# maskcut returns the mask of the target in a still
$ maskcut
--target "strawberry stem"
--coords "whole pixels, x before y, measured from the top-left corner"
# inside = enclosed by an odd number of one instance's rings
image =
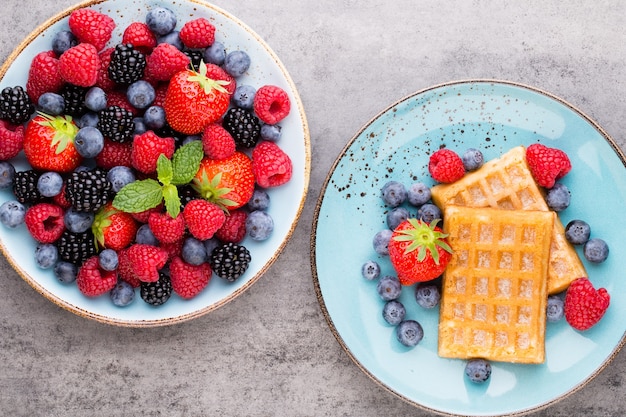
[[[404,249],[406,254],[418,249],[418,261],[423,261],[429,252],[437,266],[439,264],[439,257],[438,246],[448,253],[452,253],[452,248],[443,240],[449,235],[435,229],[440,219],[435,219],[429,224],[413,218],[409,220],[411,227],[399,231],[400,234],[394,237],[395,241],[407,242],[411,243]]]

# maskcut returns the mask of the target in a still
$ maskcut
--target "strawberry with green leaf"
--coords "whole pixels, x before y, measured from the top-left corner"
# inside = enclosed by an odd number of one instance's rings
[[[411,285],[417,282],[429,281],[438,277],[443,273],[452,255],[452,250],[447,241],[447,235],[437,225],[439,219],[434,220],[430,224],[414,218],[410,218],[399,224],[394,231],[388,245],[390,260],[402,285]]]
[[[112,249],[116,251],[119,251],[127,247],[134,241],[138,227],[136,222],[130,214],[116,209],[110,202],[96,213],[92,225],[92,231],[99,247]]]
[[[79,129],[70,116],[51,116],[40,113],[28,123],[24,134],[23,147],[26,158],[34,169],[44,171],[55,171],[63,173],[71,172],[80,165],[83,159],[74,146],[74,139]]]

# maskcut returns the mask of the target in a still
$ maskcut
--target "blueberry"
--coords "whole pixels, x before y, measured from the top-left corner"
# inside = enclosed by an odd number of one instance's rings
[[[253,109],[253,104],[256,91],[255,87],[246,84],[242,84],[237,86],[233,95],[231,98],[232,101],[235,106],[249,110]]]
[[[263,211],[268,209],[270,203],[270,199],[269,195],[266,191],[262,189],[256,188],[247,204],[248,208],[252,211],[259,210]]]
[[[4,189],[8,189],[12,188],[15,174],[15,169],[13,165],[9,162],[5,161],[0,161],[0,190]]]
[[[417,207],[427,203],[431,198],[431,191],[429,187],[425,184],[421,182],[417,182],[412,184],[407,191],[407,196],[409,203]]]
[[[558,212],[564,210],[569,206],[571,197],[569,189],[563,184],[559,183],[555,183],[553,187],[547,191],[546,196],[546,202],[549,208],[553,210]]]
[[[417,304],[424,308],[429,309],[436,307],[439,303],[441,296],[439,288],[435,284],[431,283],[421,283],[416,286],[415,291],[415,297]]]
[[[282,135],[282,129],[280,125],[276,125],[264,124],[261,128],[260,133],[261,139],[273,142],[279,141]]]
[[[375,234],[373,241],[373,247],[375,252],[380,255],[389,255],[388,245],[391,238],[393,232],[389,229],[384,229]]]
[[[55,33],[52,42],[52,49],[57,56],[61,55],[67,50],[77,45],[78,41],[74,34],[68,30],[63,30]]]
[[[77,125],[81,128],[86,127],[97,127],[99,121],[99,117],[97,113],[89,111],[84,114],[76,121]]]
[[[363,277],[368,280],[373,280],[377,279],[380,275],[381,271],[381,267],[377,262],[372,260],[368,260],[362,265],[361,272]]]
[[[216,238],[212,238],[204,241],[203,242],[204,245],[206,250],[207,256],[208,258],[212,254],[213,250],[221,244],[219,240]]]
[[[266,211],[255,210],[248,215],[245,222],[247,233],[253,240],[261,241],[269,238],[274,228],[274,223],[272,218]]]
[[[607,258],[609,254],[609,248],[607,243],[603,240],[599,238],[592,238],[585,243],[583,247],[583,254],[587,260],[593,263],[600,263],[604,262]]]
[[[107,180],[111,183],[113,191],[117,193],[125,186],[135,181],[136,177],[133,170],[131,168],[124,166],[116,166],[107,171]]]
[[[38,178],[37,183],[37,189],[42,196],[47,197],[53,197],[59,194],[63,188],[63,180],[62,176],[58,173],[53,171],[48,171],[50,172],[45,172]]]
[[[143,224],[137,230],[135,239],[136,243],[142,244],[146,244],[154,246],[158,246],[159,242],[154,235],[148,224]]]
[[[211,63],[219,66],[223,65],[226,57],[226,53],[224,45],[220,42],[216,41],[213,44],[206,48],[203,54],[203,59],[205,63]]]
[[[143,118],[143,122],[147,130],[159,130],[163,128],[166,124],[166,120],[164,108],[160,106],[154,105],[147,108],[144,113]]]
[[[99,154],[104,147],[104,137],[100,131],[96,127],[86,126],[79,129],[74,139],[74,146],[79,154],[86,158],[93,158]]]
[[[38,99],[37,105],[38,105],[40,111],[49,115],[53,116],[57,116],[63,114],[65,107],[65,99],[60,95],[56,93],[50,92],[44,92]]]
[[[134,136],[135,135],[139,135],[144,133],[149,130],[148,129],[144,121],[143,117],[137,117],[133,118],[133,120],[134,125],[133,132],[133,138]]]
[[[155,33],[158,36],[163,36],[173,31],[176,26],[177,20],[175,13],[170,9],[163,7],[156,7],[149,11],[146,16],[146,23],[151,31]]]
[[[193,141],[200,141],[202,140],[202,136],[200,135],[186,135],[181,144],[182,145],[184,145]]]
[[[71,208],[67,209],[64,215],[64,219],[65,227],[70,231],[74,233],[83,233],[90,229],[92,225],[94,220],[95,214],[93,213],[78,211],[70,207]]]
[[[119,281],[116,285],[110,292],[110,297],[113,304],[119,307],[124,307],[130,304],[134,301],[135,297],[135,290],[132,285],[124,281]]]
[[[100,87],[94,86],[89,89],[85,94],[84,103],[86,108],[94,112],[101,111],[107,107],[107,96],[104,90]]]
[[[477,383],[483,383],[489,379],[492,371],[491,365],[487,360],[481,359],[471,359],[466,363],[465,370],[465,374],[472,382]]]
[[[45,244],[41,243],[36,246],[35,253],[35,260],[38,266],[43,269],[49,269],[53,267],[57,262],[59,256],[57,247],[52,244]]]
[[[548,297],[547,303],[546,316],[548,322],[555,322],[560,321],[564,314],[564,301],[558,296],[554,295]]]
[[[569,243],[576,245],[581,245],[585,243],[589,240],[591,231],[589,224],[582,220],[571,220],[565,228],[565,236]]]
[[[390,181],[383,185],[382,190],[382,198],[385,204],[391,207],[396,207],[400,205],[406,201],[407,197],[407,191],[405,187],[402,183],[395,181]]]
[[[462,157],[463,164],[466,171],[473,171],[479,169],[483,165],[484,161],[484,157],[481,151],[477,149],[473,148],[469,148],[463,153]]]
[[[404,320],[397,325],[396,330],[396,335],[399,342],[408,347],[413,347],[417,345],[423,338],[424,334],[422,326],[418,322],[414,320]]]
[[[398,226],[400,224],[409,218],[410,218],[410,213],[406,208],[402,207],[395,207],[387,213],[386,217],[386,221],[388,226],[390,230],[395,230]]]
[[[384,301],[388,301],[398,299],[401,293],[402,287],[400,282],[397,277],[393,276],[385,276],[379,280],[377,286],[377,291],[380,296]]]
[[[13,200],[9,200],[0,205],[0,222],[5,226],[9,228],[15,228],[24,223],[25,209],[24,205],[17,201]]]
[[[182,259],[186,262],[192,265],[199,265],[207,261],[207,257],[206,248],[203,242],[195,238],[191,237],[187,237],[183,242],[182,253]]]
[[[106,271],[113,271],[117,269],[119,264],[119,260],[118,255],[116,251],[112,249],[103,249],[99,254],[99,264],[102,269]]]
[[[156,97],[156,93],[154,87],[148,82],[144,80],[139,80],[129,85],[126,94],[128,100],[130,104],[134,107],[138,109],[145,109],[151,105],[154,101]]]
[[[58,261],[54,267],[54,273],[58,280],[62,283],[68,284],[73,282],[76,280],[77,270],[78,270],[76,265],[72,263],[64,261]]]
[[[442,213],[438,206],[431,203],[427,203],[423,205],[418,209],[418,218],[424,222],[429,224],[433,221],[437,219],[442,219]]]
[[[386,302],[384,306],[383,305],[382,315],[385,321],[389,324],[394,326],[400,324],[404,319],[406,312],[404,305],[400,302],[396,300],[391,300]]]
[[[236,78],[242,75],[249,69],[251,62],[249,55],[245,52],[240,50],[236,50],[231,52],[226,55],[223,65],[225,71],[232,76]]]
[[[157,44],[165,43],[168,44],[172,45],[178,49],[183,51],[184,46],[181,40],[180,39],[180,32],[174,30],[162,36],[157,37]]]

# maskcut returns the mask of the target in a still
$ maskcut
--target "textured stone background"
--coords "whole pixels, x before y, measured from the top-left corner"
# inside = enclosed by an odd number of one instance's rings
[[[331,334],[316,299],[309,265],[310,235],[315,204],[327,172],[343,147],[362,125],[389,104],[417,90],[451,80],[475,78],[506,79],[536,86],[567,100],[599,123],[623,147],[626,128],[625,33],[626,3],[619,1],[433,1],[394,0],[240,1],[219,0],[214,3],[239,17],[263,37],[281,58],[299,88],[310,126],[313,162],[308,200],[295,234],[276,263],[259,282],[239,298],[211,314],[177,326],[152,329],[117,328],[80,318],[41,297],[10,268],[3,256],[0,261],[0,414],[10,416],[116,416],[120,415],[177,416],[217,415],[240,416],[425,416],[429,413],[411,406],[381,388],[356,367]],[[625,388],[626,352],[620,352],[610,366],[584,388],[535,416],[616,416],[626,414]],[[0,20],[0,59],[4,61],[14,46],[46,19],[72,5],[73,1],[4,0]]]

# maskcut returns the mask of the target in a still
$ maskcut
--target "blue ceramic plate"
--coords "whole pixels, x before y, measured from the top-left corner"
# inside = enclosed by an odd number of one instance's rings
[[[409,403],[443,414],[480,416],[520,414],[547,406],[580,388],[607,366],[624,343],[626,304],[626,287],[620,262],[626,255],[623,222],[602,209],[626,206],[626,176],[624,156],[613,141],[597,124],[561,99],[527,86],[505,82],[481,80],[449,83],[418,92],[390,106],[362,128],[348,144],[334,164],[320,195],[314,219],[312,243],[312,268],[319,300],[330,327],[340,344],[359,367],[376,382]],[[376,291],[376,282],[367,281],[361,277],[361,265],[369,259],[378,260],[385,275],[394,273],[388,259],[375,255],[371,242],[374,234],[385,227],[385,208],[380,197],[380,188],[391,179],[408,184],[419,181],[433,184],[427,170],[429,155],[443,145],[460,153],[471,146],[480,149],[488,161],[518,145],[529,145],[535,141],[566,151],[574,167],[562,181],[572,192],[572,204],[560,215],[564,224],[575,218],[585,219],[591,226],[593,236],[606,239],[611,251],[608,260],[600,265],[585,265],[595,287],[605,287],[612,296],[611,305],[601,322],[586,332],[575,332],[564,320],[547,325],[545,364],[539,365],[494,363],[491,379],[484,385],[471,384],[464,376],[464,361],[439,358],[437,354],[438,309],[426,310],[416,305],[413,287],[404,287],[400,300],[407,308],[407,318],[419,321],[426,332],[422,342],[410,350],[397,342],[393,328],[385,323],[381,315],[383,304]]]
[[[178,18],[177,31],[185,21],[204,16],[216,26],[216,40],[222,42],[228,51],[242,49],[251,56],[251,68],[237,80],[241,84],[251,84],[257,88],[265,84],[273,84],[281,87],[289,94],[292,105],[290,114],[281,122],[282,138],[279,144],[292,160],[294,168],[292,178],[287,184],[270,190],[271,205],[269,212],[275,220],[275,228],[269,240],[255,243],[248,238],[242,243],[249,248],[253,259],[247,272],[235,282],[231,284],[215,276],[203,292],[191,300],[185,300],[175,295],[165,304],[155,308],[139,299],[126,308],[116,308],[106,296],[90,299],[83,296],[74,284],[65,285],[58,282],[51,271],[38,269],[33,258],[35,243],[24,227],[14,231],[0,226],[0,249],[22,277],[37,291],[56,304],[79,315],[115,325],[143,327],[171,324],[200,316],[221,306],[233,299],[255,283],[278,257],[294,230],[302,210],[307,192],[310,173],[310,141],[308,127],[300,98],[291,77],[270,47],[247,25],[229,13],[208,3],[197,0],[90,0],[76,5],[51,18],[31,33],[11,54],[0,70],[0,88],[25,84],[31,60],[39,52],[51,49],[52,37],[57,30],[68,29],[68,15],[76,8],[89,7],[113,17],[117,25],[109,44],[114,45],[121,40],[124,28],[134,21],[144,21],[149,9],[159,6],[167,7],[174,11]],[[0,204],[13,196],[10,192],[0,192]],[[25,164],[17,164],[17,170],[27,169]]]

